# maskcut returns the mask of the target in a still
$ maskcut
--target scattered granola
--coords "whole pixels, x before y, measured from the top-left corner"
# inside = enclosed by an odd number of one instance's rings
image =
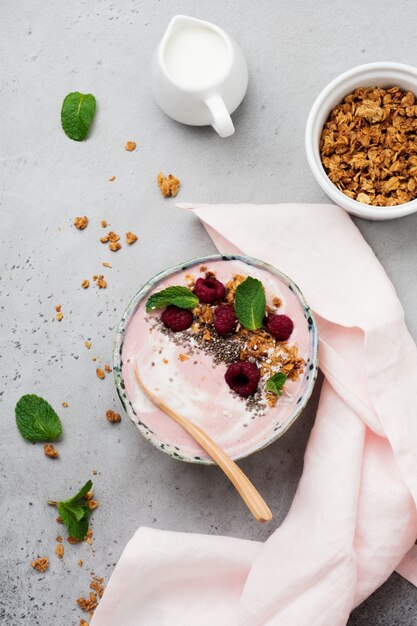
[[[62,406],[65,408],[68,408],[69,404],[66,402],[62,402]]]
[[[55,318],[56,316],[57,321],[61,321],[62,320],[64,316],[62,312],[63,311],[59,311],[56,315]]]
[[[162,172],[159,172],[157,179],[158,185],[160,189],[163,196],[168,197],[172,196],[175,197],[178,193],[180,185],[180,180],[172,175],[171,174],[166,178]]]
[[[49,561],[48,557],[41,557],[39,558],[34,560],[31,564],[32,568],[36,569],[37,571],[42,572],[46,571],[46,568],[47,570],[49,565]]]
[[[107,235],[108,239],[108,241],[112,242],[116,242],[120,240],[120,236],[118,234],[113,231],[109,231]]]
[[[95,280],[96,285],[99,289],[103,289],[107,288],[107,283],[103,275],[97,275],[93,277],[94,282]]]
[[[120,414],[112,410],[107,410],[106,412],[106,416],[107,420],[111,423],[118,423],[121,421],[121,417]]]
[[[113,176],[109,178],[108,181],[110,182],[114,182],[116,180],[116,176]]]
[[[102,265],[107,268],[112,268],[112,266],[107,262],[103,262]]]
[[[181,362],[185,362],[185,361],[189,360],[190,357],[185,354],[181,353],[180,353],[178,357],[178,358]]]
[[[97,594],[100,598],[102,597],[104,592],[104,588],[105,588],[103,584],[104,579],[96,576],[94,576],[92,581],[90,584],[90,588],[97,593]]]
[[[108,222],[105,220],[101,220],[101,226],[102,228],[106,228],[108,226]]]
[[[77,229],[82,230],[86,228],[88,224],[89,221],[87,217],[85,216],[81,217],[76,217],[74,221],[74,225]]]
[[[56,537],[56,541],[59,543],[62,543],[63,540],[61,535],[59,535]]]
[[[103,379],[105,378],[105,374],[103,370],[101,368],[97,368],[96,370],[96,374],[98,378]]]
[[[112,372],[112,368],[107,364],[105,364],[104,368],[105,372],[110,373]]]
[[[87,289],[89,287],[89,283],[90,284],[88,279],[85,279],[81,284],[81,285],[83,289]]]
[[[191,288],[194,286],[195,282],[195,278],[193,274],[187,274],[186,276],[185,274],[185,280],[187,281],[187,285],[190,289]]]
[[[125,145],[125,150],[128,151],[134,151],[136,148],[136,143],[133,141],[128,141]]]
[[[105,587],[103,583],[104,579],[96,575],[92,571],[92,579],[89,586],[90,590],[87,597],[79,597],[76,601],[80,609],[85,612],[89,612],[91,618],[93,615],[94,611],[97,607],[99,602],[103,595]],[[80,626],[84,626],[88,623],[84,621],[86,620],[80,619]]]
[[[87,340],[84,341],[86,342],[84,342],[87,349],[91,349],[92,344],[93,343]]]
[[[77,562],[78,566],[81,567],[83,566],[83,560],[81,559],[80,558]]]
[[[267,392],[266,395],[266,400],[268,404],[268,406],[273,407],[277,404],[278,400],[278,395],[274,394],[270,392]]]
[[[206,329],[203,334],[202,337],[203,340],[206,341],[211,341],[212,339],[212,335],[209,329]]]
[[[90,592],[89,595],[88,599],[83,597],[78,598],[77,601],[76,601],[80,609],[86,612],[94,611],[98,604],[97,596],[94,592]]]
[[[44,452],[47,457],[52,458],[57,458],[59,457],[59,453],[55,448],[53,444],[49,443],[45,443],[44,446]]]
[[[194,310],[193,308],[193,313],[199,322],[207,324],[212,324],[214,320],[213,311],[210,305],[206,304],[199,304]]]
[[[62,305],[60,304],[56,305],[55,308],[56,312],[60,312],[62,307]]]
[[[304,365],[304,360],[298,356],[298,349],[295,345],[293,346],[284,346],[284,351],[288,354],[287,358],[285,358],[281,368],[281,371],[286,374],[287,378],[291,380],[298,380],[300,372],[302,372]]]
[[[63,558],[64,554],[64,546],[61,544],[63,543],[57,543],[56,547],[55,548],[55,552],[58,558],[61,559]]]
[[[285,344],[278,343],[263,329],[249,332],[243,328],[238,331],[237,335],[245,338],[245,346],[240,355],[241,360],[245,360],[256,359],[260,366],[262,376],[269,375],[277,368],[284,372],[289,380],[298,380],[300,374],[303,370],[305,364],[304,359],[298,357],[298,348],[294,345],[290,347]]]
[[[129,231],[127,232],[126,233],[126,241],[128,245],[131,245],[136,242],[138,238],[137,237],[133,232]]]
[[[69,536],[68,535],[67,540],[71,545],[74,545],[80,543],[80,541],[74,537],[73,536]]]
[[[320,143],[320,151],[322,163],[331,181],[345,194],[349,197],[363,203],[378,206],[392,206],[410,201],[417,197],[417,102],[414,93],[404,91],[397,86],[387,89],[362,86],[346,96],[341,104],[333,109],[322,131]]]
[[[89,626],[89,623],[84,620],[85,619],[80,619],[79,626]]]
[[[96,509],[99,505],[99,503],[97,500],[91,499],[87,501],[87,506],[92,510]]]
[[[226,283],[226,300],[229,304],[234,302],[235,294],[237,287],[244,281],[246,277],[239,274],[235,274],[231,280]]]
[[[110,242],[109,245],[109,249],[114,252],[119,250],[122,247],[120,243],[118,242]]]

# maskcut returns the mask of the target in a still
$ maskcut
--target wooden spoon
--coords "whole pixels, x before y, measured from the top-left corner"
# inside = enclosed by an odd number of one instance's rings
[[[145,386],[139,375],[136,365],[134,365],[134,371],[138,383],[145,395],[161,410],[170,417],[193,437],[197,442],[220,467],[235,487],[249,509],[256,519],[263,523],[272,520],[272,514],[269,508],[259,493],[249,479],[237,465],[209,436],[209,435],[198,426],[184,417],[178,414],[166,405]]]

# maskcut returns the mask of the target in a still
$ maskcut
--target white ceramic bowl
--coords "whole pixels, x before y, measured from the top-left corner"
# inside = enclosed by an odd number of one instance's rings
[[[417,95],[417,69],[406,64],[383,62],[376,62],[355,67],[337,77],[323,89],[315,101],[308,116],[305,133],[305,145],[307,159],[314,177],[322,189],[333,201],[351,214],[373,220],[380,220],[391,219],[411,214],[417,211],[417,199],[406,203],[390,207],[381,207],[364,204],[348,197],[336,187],[328,177],[322,165],[319,150],[320,135],[332,109],[341,102],[345,96],[361,86],[376,86],[384,88],[396,85]]]
[[[192,463],[205,464],[213,464],[212,460],[206,454],[202,455],[199,451],[192,454],[178,442],[166,440],[161,432],[152,425],[152,429],[145,423],[146,415],[138,414],[134,408],[128,396],[123,371],[123,344],[127,327],[143,299],[147,299],[152,291],[168,277],[182,271],[219,260],[228,261],[239,260],[246,264],[266,271],[278,277],[280,281],[292,291],[303,311],[306,326],[308,330],[309,342],[305,369],[301,379],[299,395],[295,397],[284,419],[270,416],[264,416],[266,426],[264,434],[261,438],[257,438],[241,447],[237,446],[235,454],[231,455],[235,460],[246,457],[255,452],[264,448],[283,435],[301,413],[310,397],[317,377],[318,367],[318,332],[313,315],[301,292],[291,279],[275,268],[266,263],[248,256],[230,255],[221,255],[217,254],[192,260],[180,265],[168,269],[151,278],[134,296],[124,313],[118,328],[114,347],[113,362],[113,369],[117,391],[128,416],[146,439],[159,449],[176,459]]]

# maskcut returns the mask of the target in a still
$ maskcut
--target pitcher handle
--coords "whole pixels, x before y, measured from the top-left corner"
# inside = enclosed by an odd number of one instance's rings
[[[211,114],[213,121],[212,125],[220,137],[224,138],[233,134],[235,130],[231,117],[222,98],[219,95],[215,95],[208,98],[205,103]]]

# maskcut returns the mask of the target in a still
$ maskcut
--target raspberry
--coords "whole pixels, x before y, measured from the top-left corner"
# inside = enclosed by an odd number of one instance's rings
[[[161,320],[165,326],[175,332],[182,331],[188,329],[191,325],[193,321],[193,316],[190,310],[180,308],[174,305],[170,305],[162,312],[161,316]]]
[[[214,313],[214,326],[216,330],[219,335],[224,336],[234,331],[237,322],[237,318],[234,309],[233,305],[220,305],[215,308]]]
[[[270,314],[267,318],[265,324],[267,330],[272,337],[279,341],[287,341],[293,331],[294,325],[292,321],[288,316],[284,315],[280,315]]]
[[[257,388],[260,377],[260,372],[255,363],[238,361],[228,366],[225,376],[225,379],[230,388],[242,397],[248,397],[254,394]]]
[[[223,284],[214,277],[210,276],[210,277],[204,279],[202,278],[198,278],[195,284],[194,288],[194,292],[202,303],[212,303],[216,301],[224,298],[225,294],[225,288]]]

